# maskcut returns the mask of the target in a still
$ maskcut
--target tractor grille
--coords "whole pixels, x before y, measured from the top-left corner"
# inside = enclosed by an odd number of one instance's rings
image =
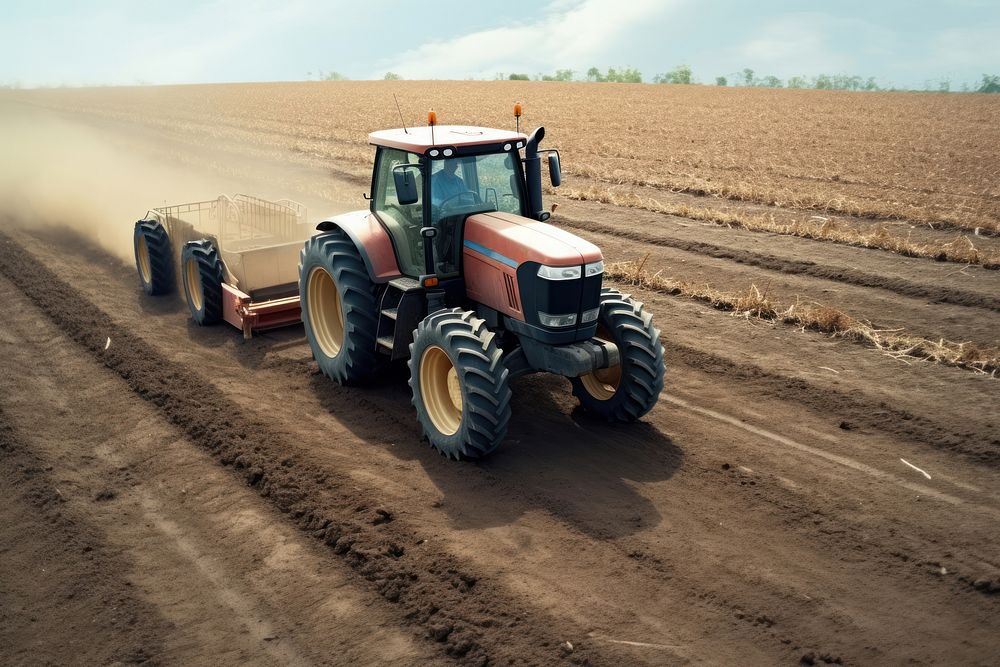
[[[515,288],[513,278],[509,274],[503,273],[505,287],[509,305],[513,310],[517,311],[521,310],[518,306],[517,292]]]

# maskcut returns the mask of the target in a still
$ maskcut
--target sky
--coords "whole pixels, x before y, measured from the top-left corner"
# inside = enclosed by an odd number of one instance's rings
[[[492,79],[499,73],[541,74],[569,68],[581,75],[591,67],[636,67],[648,81],[680,64],[690,65],[698,81],[709,83],[747,68],[781,78],[841,73],[875,77],[884,87],[921,88],[947,78],[957,90],[962,82],[976,83],[984,73],[1000,75],[1000,0],[756,0],[752,2],[709,0],[508,0],[487,3],[462,0],[427,2],[376,0],[232,0],[155,2],[148,0],[4,0],[0,5],[0,86],[114,85],[302,80],[335,71],[353,79],[382,78],[389,70],[407,79]]]

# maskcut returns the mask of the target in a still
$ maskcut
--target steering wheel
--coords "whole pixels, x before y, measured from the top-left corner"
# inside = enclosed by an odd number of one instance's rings
[[[449,204],[454,200],[464,197],[466,197],[471,200],[463,205],[481,204],[482,202],[478,193],[467,189],[466,191],[455,194],[441,201],[440,205],[441,209],[450,206],[459,205],[463,202],[456,202],[456,204]]]

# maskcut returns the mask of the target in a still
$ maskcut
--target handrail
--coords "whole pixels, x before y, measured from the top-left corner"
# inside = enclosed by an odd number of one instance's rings
[[[159,218],[173,218],[191,224],[201,231],[216,234],[220,240],[241,240],[261,238],[285,239],[295,237],[298,223],[305,222],[306,208],[297,202],[287,199],[271,201],[250,195],[238,194],[231,197],[222,193],[217,199],[156,207],[147,212],[147,216],[153,215]],[[211,229],[206,229],[206,224],[211,225]]]

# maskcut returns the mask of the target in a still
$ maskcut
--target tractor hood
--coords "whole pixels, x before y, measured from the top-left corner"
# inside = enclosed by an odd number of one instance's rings
[[[492,212],[472,215],[466,220],[464,230],[464,251],[483,256],[515,269],[525,262],[534,262],[551,266],[576,266],[602,260],[601,250],[593,244],[550,224],[508,213]]]

